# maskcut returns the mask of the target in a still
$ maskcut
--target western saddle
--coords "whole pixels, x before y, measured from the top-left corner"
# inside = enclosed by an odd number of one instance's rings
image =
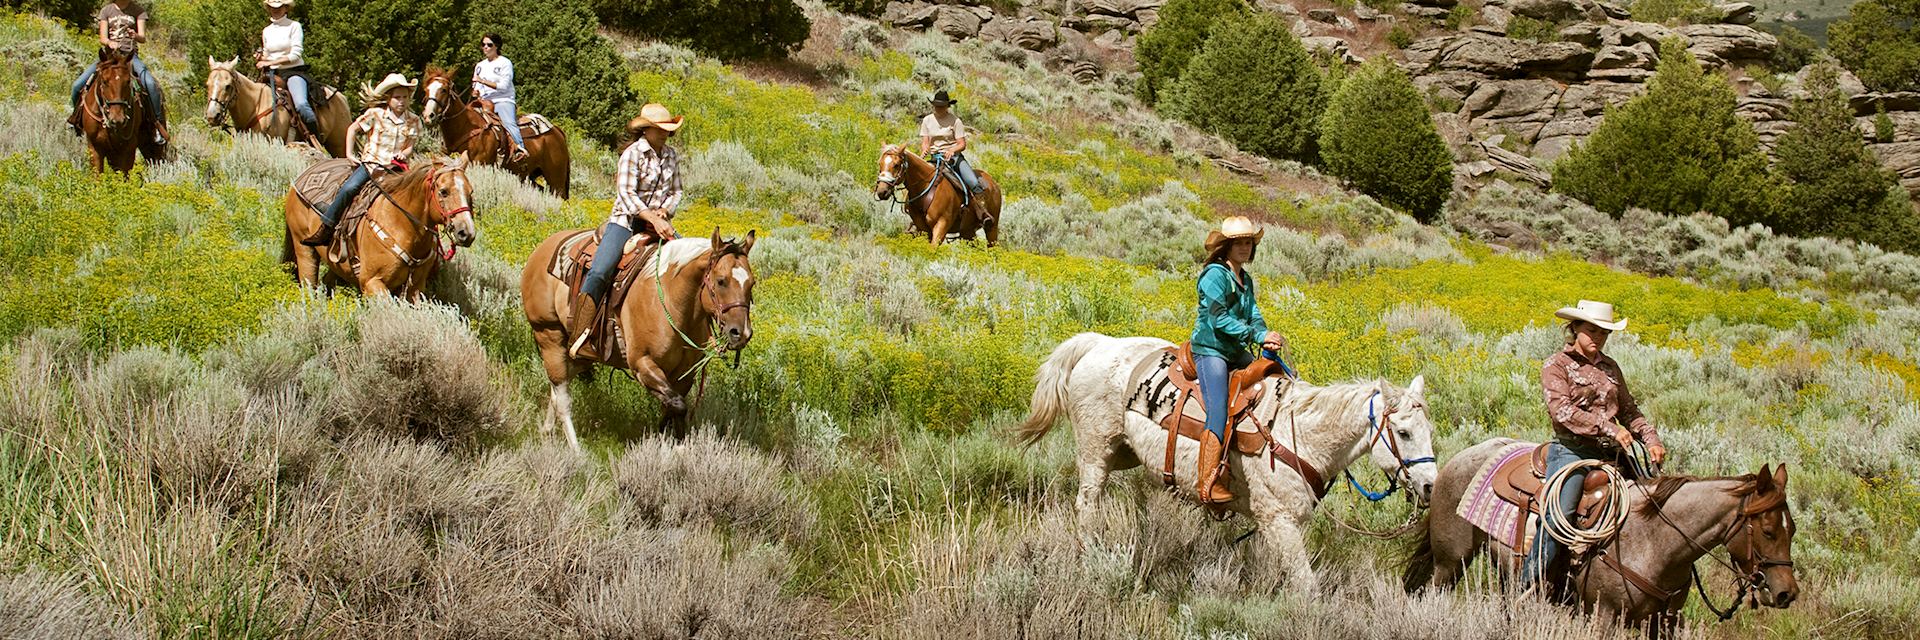
[[[1269,425],[1260,423],[1253,414],[1270,385],[1290,386],[1292,380],[1284,375],[1280,363],[1264,358],[1257,358],[1249,366],[1230,372],[1228,383],[1228,432],[1230,440],[1225,448],[1246,455],[1258,455],[1264,450],[1270,451],[1275,460],[1297,470],[1318,495],[1323,496],[1327,488],[1320,472],[1272,437]],[[1163,349],[1159,363],[1166,373],[1163,384],[1173,388],[1171,409],[1156,420],[1168,433],[1162,481],[1170,487],[1175,483],[1174,469],[1178,439],[1184,437],[1197,441],[1213,437],[1206,431],[1204,412],[1196,401],[1201,395],[1190,342]],[[1150,399],[1147,410],[1150,417],[1157,412],[1158,403]],[[1243,424],[1251,425],[1254,431],[1240,429]],[[1149,377],[1140,384],[1147,385],[1154,381]],[[1153,398],[1164,397],[1156,389]]]
[[[1514,457],[1494,470],[1490,481],[1494,492],[1498,497],[1535,515],[1543,514],[1542,491],[1547,473],[1547,442],[1536,446],[1526,455]],[[1608,497],[1610,469],[1595,467],[1588,470],[1581,489],[1579,502],[1574,514],[1574,524],[1584,528],[1591,527],[1599,514],[1596,506]],[[1518,533],[1514,540],[1525,541],[1528,518],[1517,518]],[[1523,544],[1515,553],[1524,555],[1530,545]]]
[[[599,306],[590,334],[593,348],[581,351],[597,355],[596,360],[618,364],[620,354],[624,352],[623,337],[618,335],[617,310],[621,308],[633,285],[641,276],[649,259],[661,245],[651,233],[635,233],[624,248],[604,303]],[[601,229],[580,231],[563,242],[548,269],[549,273],[564,282],[568,288],[567,301],[576,299],[602,237]]]

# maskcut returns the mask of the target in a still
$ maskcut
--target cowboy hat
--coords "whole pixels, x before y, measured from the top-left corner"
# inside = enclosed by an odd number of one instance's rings
[[[1252,238],[1257,243],[1264,235],[1264,231],[1249,219],[1243,216],[1233,216],[1222,221],[1221,228],[1210,232],[1205,242],[1205,248],[1209,263],[1223,253],[1233,240]]]
[[[633,135],[637,135],[647,127],[655,127],[671,133],[675,131],[683,125],[684,116],[673,115],[666,106],[656,103],[646,103],[642,108],[640,115],[631,120],[627,126],[628,132]]]
[[[377,85],[373,91],[373,95],[384,97],[392,90],[398,88],[406,89],[410,92],[417,84],[417,82],[409,80],[401,74],[397,73],[390,73]]]
[[[938,91],[930,98],[930,102],[933,106],[946,107],[957,103],[957,100],[952,99],[947,91],[943,89]]]
[[[1611,332],[1626,329],[1629,320],[1623,318],[1616,318],[1613,304],[1586,300],[1580,300],[1576,306],[1562,308],[1555,312],[1555,316],[1561,319],[1589,323]]]
[[[286,7],[290,7],[294,5],[294,0],[262,0],[262,6],[277,8]]]

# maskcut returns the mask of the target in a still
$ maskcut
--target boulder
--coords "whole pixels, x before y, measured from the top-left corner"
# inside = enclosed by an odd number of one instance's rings
[[[983,30],[982,37],[992,37],[1029,51],[1044,51],[1054,46],[1058,41],[1055,27],[1051,23],[1031,17],[1018,20],[1002,19],[993,21]]]
[[[1865,93],[1854,95],[1850,98],[1850,104],[1857,115],[1864,116],[1873,115],[1882,109],[1889,112],[1920,111],[1920,92],[1884,92],[1880,93]]]
[[[1606,18],[1616,20],[1629,20],[1631,15],[1628,9],[1620,5],[1610,2],[1598,2],[1595,3],[1601,12]]]
[[[1356,4],[1353,10],[1356,19],[1365,22],[1372,22],[1384,20],[1391,20],[1392,16],[1380,12],[1364,4]]]
[[[1577,43],[1565,42],[1549,42],[1516,47],[1514,56],[1515,62],[1524,71],[1534,73],[1565,73],[1582,71],[1590,67],[1594,59],[1594,52]]]
[[[1721,23],[1741,25],[1750,25],[1757,21],[1756,6],[1747,2],[1735,2],[1731,3],[1714,5],[1717,21]]]
[[[1882,165],[1895,173],[1901,185],[1907,189],[1910,194],[1920,194],[1920,141],[1869,145],[1869,147],[1879,159]]]
[[[1552,119],[1564,90],[1559,83],[1545,78],[1481,82],[1466,99],[1463,106],[1466,114],[1475,119],[1544,122]]]
[[[1411,0],[1410,4],[1414,4],[1419,6],[1443,8],[1449,9],[1459,3],[1459,0]]]
[[[948,5],[939,7],[938,13],[933,25],[934,29],[946,36],[957,40],[971,38],[979,34],[983,23],[980,17],[972,11],[965,7]]]
[[[1491,163],[1501,170],[1506,170],[1535,185],[1544,188],[1551,185],[1551,176],[1535,164],[1530,158],[1515,152],[1509,151],[1499,146],[1498,142],[1492,140],[1479,143]]]
[[[1789,100],[1777,98],[1764,98],[1748,96],[1738,100],[1736,107],[1736,114],[1754,122],[1787,120],[1791,104]]]
[[[1324,53],[1349,64],[1357,64],[1365,61],[1352,53],[1349,43],[1341,38],[1328,36],[1302,37],[1301,42],[1309,52]]]
[[[1520,66],[1514,57],[1520,47],[1514,41],[1475,34],[1452,37],[1435,60],[1440,69],[1472,72],[1491,77],[1510,77],[1519,75]]]
[[[1592,80],[1619,83],[1643,83],[1651,79],[1656,74],[1653,70],[1630,68],[1623,68],[1619,69],[1611,69],[1591,70],[1586,75],[1588,79]]]
[[[1448,35],[1424,38],[1410,43],[1403,51],[1404,58],[1409,65],[1423,71],[1437,64],[1441,56],[1456,37]]]
[[[1478,29],[1482,26],[1490,28],[1501,35],[1505,35],[1508,25],[1515,15],[1503,7],[1492,5],[1483,5],[1479,12],[1480,24],[1474,28]]]
[[[1506,8],[1516,15],[1553,22],[1584,17],[1592,5],[1581,0],[1510,0]]]
[[[991,7],[975,5],[966,8],[973,13],[985,23],[993,21],[996,15],[994,11]]]
[[[1636,42],[1629,46],[1605,46],[1595,53],[1591,66],[1592,69],[1643,69],[1652,70],[1657,67],[1658,57],[1653,47],[1645,43]]]
[[[1339,18],[1338,13],[1332,9],[1309,9],[1306,16],[1311,20],[1318,22],[1329,24],[1336,24]]]
[[[1312,36],[1314,31],[1310,23],[1306,19],[1296,17],[1292,19],[1289,30],[1294,36],[1303,38]]]
[[[1599,47],[1603,45],[1602,30],[1602,25],[1590,22],[1579,22],[1564,27],[1557,32],[1562,41],[1573,42],[1592,48]]]
[[[1099,33],[1119,31],[1124,32],[1139,32],[1139,24],[1131,18],[1102,14],[1090,14],[1081,18],[1081,23],[1089,33]]]
[[[1472,74],[1461,72],[1443,72],[1435,74],[1415,76],[1412,81],[1423,93],[1443,100],[1464,104],[1468,96],[1472,95],[1481,83],[1496,82]]]
[[[1612,45],[1628,45],[1634,43],[1646,43],[1657,50],[1661,42],[1675,36],[1675,31],[1659,24],[1639,22],[1624,22],[1601,27],[1600,32],[1603,44]]]
[[[891,2],[886,8],[881,18],[881,22],[897,27],[916,29],[923,29],[931,26],[937,19],[941,6],[924,2]]]
[[[1567,86],[1559,105],[1559,117],[1590,116],[1596,117],[1603,115],[1606,108],[1619,106],[1632,98],[1641,94],[1645,89],[1644,85],[1632,83],[1614,82],[1590,82]]]
[[[1088,14],[1100,14],[1123,17],[1136,17],[1141,10],[1157,10],[1164,5],[1164,0],[1082,0],[1081,5]]]
[[[1706,53],[1725,62],[1734,63],[1768,59],[1778,46],[1777,37],[1748,26],[1731,24],[1711,24],[1707,25],[1686,25],[1674,30],[1689,41],[1689,50],[1699,57]]]
[[[1400,11],[1405,14],[1432,20],[1445,20],[1450,13],[1450,9],[1445,8],[1421,5],[1408,2],[1399,5]]]

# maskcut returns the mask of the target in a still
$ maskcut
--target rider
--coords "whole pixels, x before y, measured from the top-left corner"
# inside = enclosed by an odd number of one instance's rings
[[[1257,245],[1265,233],[1248,218],[1237,216],[1224,220],[1220,229],[1210,233],[1205,243],[1207,257],[1198,284],[1197,320],[1190,340],[1210,436],[1200,441],[1196,494],[1201,503],[1211,504],[1231,501],[1235,498],[1225,485],[1225,469],[1220,463],[1228,431],[1228,373],[1251,364],[1255,356],[1247,347],[1257,342],[1264,349],[1277,352],[1286,345],[1285,337],[1268,329],[1257,307],[1253,278],[1243,267],[1253,259]]]
[[[371,107],[350,125],[347,132],[346,155],[356,162],[355,169],[338,189],[335,199],[320,211],[326,230],[311,243],[320,247],[329,241],[342,212],[352,201],[371,176],[369,164],[395,172],[404,171],[414,149],[416,139],[422,129],[422,120],[410,110],[410,102],[416,82],[408,80],[399,73],[391,73],[370,94],[385,102]],[[357,134],[361,131],[367,132],[368,141],[365,148],[356,150]]]
[[[256,55],[255,67],[284,81],[295,112],[305,125],[316,147],[323,146],[320,128],[310,98],[311,83],[307,75],[309,68],[304,59],[304,34],[302,24],[287,17],[295,0],[261,0],[271,20],[262,31],[262,48]]]
[[[600,304],[604,301],[625,245],[634,232],[649,234],[662,241],[675,239],[677,234],[669,221],[683,194],[680,170],[680,153],[666,143],[683,124],[683,116],[673,115],[665,105],[650,103],[643,106],[641,114],[627,124],[627,132],[635,139],[621,154],[616,170],[615,201],[575,303],[568,330],[577,337],[569,352],[575,357],[598,357],[588,345],[588,335]]]
[[[963,152],[969,147],[970,138],[964,125],[951,111],[950,107],[958,101],[951,99],[947,90],[938,90],[930,100],[933,111],[922,119],[919,130],[921,139],[920,155],[939,165],[943,156],[948,157],[968,192],[968,205],[974,212],[977,218],[983,221],[991,219],[991,215],[976,196],[982,189],[979,179]]]
[[[1581,299],[1576,306],[1558,309],[1555,316],[1568,321],[1565,348],[1545,360],[1541,376],[1544,395],[1555,437],[1547,452],[1547,477],[1583,459],[1613,461],[1637,439],[1646,446],[1649,458],[1657,465],[1665,460],[1666,450],[1654,425],[1642,414],[1625,383],[1623,372],[1616,361],[1602,352],[1611,332],[1626,329],[1627,319],[1615,317],[1612,304]],[[1542,574],[1563,546],[1545,531],[1543,517],[1521,574],[1528,584],[1536,584],[1545,578]],[[1572,513],[1578,506],[1580,490],[1559,492],[1561,512]],[[1586,474],[1582,471],[1570,473],[1565,487],[1581,487]]]
[[[498,115],[514,146],[511,157],[515,161],[524,160],[527,155],[521,131],[517,123],[516,98],[514,83],[514,68],[511,60],[500,54],[503,43],[502,37],[495,33],[488,33],[482,37],[481,44],[485,59],[476,64],[473,71],[473,91],[476,96],[492,103],[494,112]]]
[[[148,108],[155,126],[155,144],[166,145],[169,139],[165,122],[163,94],[157,82],[138,54],[138,44],[147,41],[147,9],[129,0],[113,0],[103,6],[97,16],[99,44],[104,47],[125,53],[130,58],[130,67],[138,77],[145,94]],[[76,134],[81,134],[79,100],[83,90],[97,72],[97,62],[88,66],[72,86],[70,101],[73,110],[67,123]]]

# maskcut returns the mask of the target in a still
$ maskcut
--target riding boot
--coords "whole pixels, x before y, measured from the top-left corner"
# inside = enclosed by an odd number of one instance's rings
[[[1196,499],[1203,504],[1217,504],[1233,501],[1235,497],[1226,486],[1229,475],[1223,460],[1224,448],[1222,442],[1208,431],[1201,436],[1197,472]]]
[[[153,121],[155,141],[157,145],[164,146],[170,143],[171,137],[165,122],[164,118],[157,118]]]
[[[69,117],[66,121],[71,131],[77,136],[84,136],[84,131],[82,127],[81,112],[77,106],[71,113]]]
[[[566,326],[568,335],[574,336],[574,341],[569,350],[570,355],[575,359],[597,360],[600,356],[598,347],[599,339],[593,335],[595,329],[594,325],[599,308],[598,302],[593,296],[583,293],[575,296],[572,307],[573,312]]]

